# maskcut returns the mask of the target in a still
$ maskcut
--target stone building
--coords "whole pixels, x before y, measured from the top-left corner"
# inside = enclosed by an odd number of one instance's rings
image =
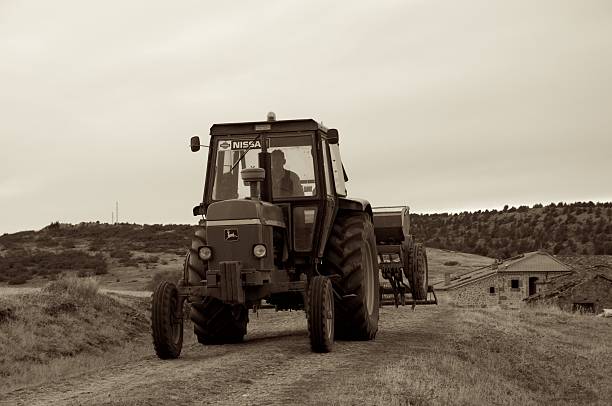
[[[456,277],[446,276],[445,281],[434,286],[436,291],[447,291],[447,300],[451,303],[461,306],[476,306],[480,307],[497,306],[504,308],[519,308],[526,297],[542,292],[554,277],[567,274],[572,271],[571,267],[545,252],[538,251],[520,255],[503,261],[497,261],[493,264]]]
[[[601,313],[605,309],[612,309],[612,267],[604,265],[599,265],[590,267],[580,268],[575,272],[560,277],[553,280],[551,284],[544,290],[535,295],[529,297],[526,301],[531,303],[541,301],[558,304],[562,309],[570,311],[579,311],[593,313]]]
[[[598,274],[583,282],[578,284],[567,291],[560,294],[558,298],[558,303],[560,307],[569,310],[596,313],[602,313],[604,308],[612,308],[612,280],[604,275]]]

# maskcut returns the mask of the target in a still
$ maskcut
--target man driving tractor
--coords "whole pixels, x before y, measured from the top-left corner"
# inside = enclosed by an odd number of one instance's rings
[[[304,196],[304,191],[299,176],[294,172],[284,168],[286,161],[283,150],[277,149],[271,152],[272,190],[273,196],[278,197],[287,197]]]

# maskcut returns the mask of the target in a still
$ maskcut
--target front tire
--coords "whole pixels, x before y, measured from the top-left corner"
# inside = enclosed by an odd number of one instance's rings
[[[189,251],[186,256],[185,261],[184,279],[187,285],[196,286],[202,284],[202,280],[206,280],[206,272],[208,267],[208,263],[202,260],[199,256],[199,249],[205,245],[205,229],[201,226],[197,226]]]
[[[321,276],[317,276],[311,279],[309,287],[307,315],[308,313],[308,328],[312,352],[325,353],[332,351],[334,338],[334,298],[332,285],[328,277]]]
[[[183,313],[178,311],[183,302],[179,300],[177,288],[173,283],[166,281],[162,281],[156,288],[153,294],[152,301],[152,318],[151,316],[153,343],[156,353],[160,359],[171,359],[179,357],[182,349],[183,337],[183,318],[176,315]]]
[[[202,301],[193,303],[191,308],[190,317],[194,324],[194,332],[197,337],[199,343],[207,345],[215,345],[242,342],[247,331],[248,317],[248,310],[243,304],[231,304],[225,303],[218,299],[206,295]]]
[[[378,329],[380,289],[375,236],[371,218],[367,213],[360,212],[347,214],[338,216],[332,230],[329,240],[325,258],[328,273],[340,275],[340,279],[337,283],[337,289],[344,297],[340,300],[336,299],[335,306],[335,333],[337,338],[351,340],[370,340],[374,339]]]

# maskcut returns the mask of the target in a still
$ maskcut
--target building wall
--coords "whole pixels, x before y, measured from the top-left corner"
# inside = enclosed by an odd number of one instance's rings
[[[469,306],[486,307],[497,306],[499,303],[499,294],[498,289],[499,283],[497,273],[486,278],[448,291],[449,300],[453,304],[460,306]],[[490,295],[489,291],[490,287],[495,287],[495,293]]]
[[[592,303],[594,312],[597,314],[602,312],[604,308],[612,308],[612,282],[604,278],[596,277],[577,285],[566,294],[559,296],[558,301],[559,305],[564,309],[570,311],[574,310],[574,304],[579,304]]]
[[[548,279],[547,272],[518,272],[514,273],[508,272],[499,272],[500,286],[499,285],[500,296],[500,306],[504,308],[520,308],[523,304],[523,299],[529,296],[529,280],[532,276],[538,278],[536,285],[536,293],[540,292],[544,287]],[[512,289],[512,280],[518,280],[519,285],[518,289]]]
[[[533,272],[529,273],[521,272],[514,273],[506,272],[499,272],[489,277],[447,291],[451,303],[460,306],[468,306],[485,307],[498,306],[502,308],[520,308],[523,304],[523,299],[529,296],[529,277],[535,277],[539,278],[536,284],[536,292],[540,292],[545,286],[547,279],[547,272]],[[518,280],[518,288],[512,289],[512,280]],[[495,289],[495,293],[490,293],[491,286]]]

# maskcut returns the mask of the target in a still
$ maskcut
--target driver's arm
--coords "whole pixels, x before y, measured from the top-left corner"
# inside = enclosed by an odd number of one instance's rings
[[[293,172],[290,172],[290,176],[292,183],[293,187],[293,191],[292,195],[295,196],[304,196],[304,192],[303,188],[301,184],[301,181],[298,175]]]

